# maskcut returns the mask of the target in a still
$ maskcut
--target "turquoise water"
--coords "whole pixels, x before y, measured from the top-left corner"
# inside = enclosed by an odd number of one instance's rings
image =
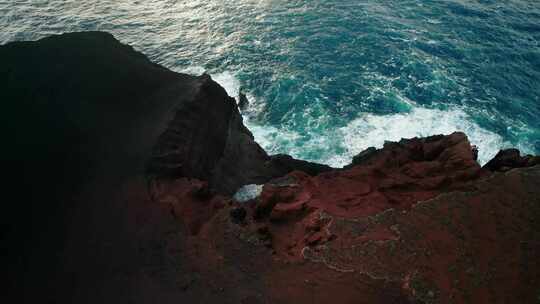
[[[272,1],[238,0],[234,1],[110,0],[32,1],[0,0],[0,43],[17,40],[33,40],[52,34],[71,31],[102,30],[111,32],[123,42],[131,44],[157,62],[173,70],[199,74],[206,71],[225,87],[231,96],[236,96],[241,86],[252,102],[244,114],[245,121],[263,147],[272,153],[285,152],[300,158],[341,166],[347,163],[353,155],[370,146],[380,146],[387,140],[452,132],[458,130],[465,131],[480,150],[480,161],[485,162],[501,148],[515,146],[528,153],[540,153],[540,1],[451,0],[350,0]]]

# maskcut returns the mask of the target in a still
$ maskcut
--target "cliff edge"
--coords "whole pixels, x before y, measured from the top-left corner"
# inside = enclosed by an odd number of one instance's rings
[[[107,33],[89,32],[59,35],[32,42],[14,42],[0,47],[0,98],[4,105],[2,122],[6,147],[2,150],[8,181],[2,216],[2,250],[8,263],[9,290],[23,302],[81,303],[114,302],[149,303],[443,303],[537,303],[540,289],[540,168],[538,156],[521,156],[518,150],[503,150],[482,169],[475,160],[475,152],[464,133],[403,140],[360,153],[350,165],[340,170],[295,159],[286,155],[269,156],[255,141],[243,122],[236,103],[208,74],[197,77],[176,73],[161,67]],[[234,194],[245,185],[259,184],[246,200],[239,201]]]

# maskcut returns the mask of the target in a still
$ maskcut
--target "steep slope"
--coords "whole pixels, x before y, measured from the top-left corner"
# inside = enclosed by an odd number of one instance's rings
[[[175,73],[150,62],[146,57],[105,33],[89,32],[54,36],[34,42],[16,42],[0,47],[0,98],[4,105],[2,124],[6,144],[3,152],[8,180],[2,215],[2,251],[7,262],[8,288],[20,302],[81,303],[353,303],[536,303],[540,294],[540,226],[540,174],[539,157],[521,156],[517,150],[503,151],[482,169],[465,134],[459,133],[389,142],[381,149],[369,149],[359,154],[350,166],[339,170],[294,159],[286,155],[268,156],[244,126],[235,101],[207,75],[196,77]],[[232,199],[232,195],[241,185],[264,184],[261,195],[243,204]]]
[[[133,254],[141,236],[132,210],[146,209],[151,202],[147,190],[148,180],[194,177],[208,181],[210,192],[231,193],[244,184],[261,183],[295,169],[296,161],[274,161],[255,143],[251,134],[244,126],[234,100],[207,75],[196,77],[175,73],[153,63],[129,46],[123,45],[110,34],[97,32],[86,32],[54,36],[34,42],[15,42],[0,47],[0,99],[3,103],[2,128],[6,145],[2,152],[7,168],[9,199],[4,201],[2,216],[2,247],[10,266],[10,273],[25,280],[24,284],[17,280],[9,280],[14,290],[26,284],[29,290],[38,289],[54,297],[84,290],[93,290],[113,265],[127,265],[121,269],[132,273],[146,264],[144,258]],[[137,183],[132,192],[140,194],[126,207],[122,188],[126,184]],[[158,229],[166,229],[170,214],[152,223]],[[329,167],[313,165],[323,171]],[[57,273],[58,280],[51,279],[53,273]],[[310,163],[297,161],[303,166]],[[23,293],[33,297],[35,293]]]

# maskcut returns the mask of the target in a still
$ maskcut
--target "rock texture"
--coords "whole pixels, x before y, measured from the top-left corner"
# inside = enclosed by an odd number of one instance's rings
[[[540,164],[540,157],[531,155],[521,156],[520,150],[514,149],[505,149],[507,150],[502,150],[491,160],[484,166],[485,169],[493,171],[507,171],[514,168],[529,167]]]
[[[255,141],[250,131],[244,126],[234,98],[228,96],[226,92],[207,75],[202,75],[199,80],[192,99],[176,105],[174,117],[170,122],[166,130],[160,135],[159,139],[147,168],[147,173],[158,178],[168,178],[191,177],[210,182],[210,187],[221,193],[232,194],[243,185],[250,184],[262,184],[271,178],[278,177],[299,167],[310,166],[310,163],[298,160],[288,160],[285,166],[282,162],[270,157]],[[310,174],[315,174],[331,168],[313,164]]]
[[[224,293],[234,303],[374,303],[536,303],[540,284],[540,230],[538,224],[540,213],[540,166],[510,169],[504,173],[493,173],[474,162],[474,151],[463,133],[388,143],[380,150],[370,149],[369,156],[350,168],[309,176],[299,170],[266,183],[261,196],[252,202],[237,204],[224,197],[205,203],[192,200],[189,194],[195,185],[184,180],[154,188],[158,202],[170,211],[194,235],[187,243],[197,253],[188,258],[203,273],[207,273],[215,289],[233,291]],[[205,214],[192,208],[214,210],[196,223],[192,214]],[[235,288],[248,282],[257,284],[255,289]]]
[[[35,42],[16,42],[0,47],[0,98],[4,103],[3,129],[8,148],[2,150],[10,182],[2,215],[2,251],[7,260],[8,289],[22,303],[226,303],[537,303],[540,295],[540,167],[536,156],[521,157],[518,150],[504,150],[482,168],[476,161],[476,152],[463,133],[389,142],[381,149],[371,148],[359,154],[348,167],[337,169],[293,159],[286,155],[268,156],[245,127],[235,101],[207,75],[196,77],[175,73],[155,64],[106,33],[90,32],[55,36]],[[232,194],[245,184],[265,184],[260,196],[243,204],[233,201]]]
[[[146,231],[136,234],[147,228],[139,227],[132,211],[146,208],[151,199],[146,191],[150,180],[173,180],[182,177],[204,180],[205,189],[198,192],[204,197],[216,193],[231,194],[244,184],[261,183],[310,163],[289,159],[285,167],[281,161],[276,163],[254,142],[252,134],[244,126],[234,100],[207,75],[196,77],[175,73],[153,63],[129,46],[122,44],[108,33],[86,32],[54,36],[34,42],[15,42],[0,47],[0,98],[4,103],[2,124],[7,146],[2,152],[10,182],[7,188],[14,200],[5,202],[2,217],[3,251],[11,262],[11,272],[24,276],[24,284],[12,279],[13,288],[28,285],[29,289],[60,290],[50,301],[58,302],[58,294],[89,292],[99,285],[109,284],[98,279],[106,274],[116,281],[115,274],[109,274],[112,265],[120,265],[118,271],[134,272],[145,265],[145,257],[133,255],[140,238],[162,238]],[[130,187],[140,195],[126,206],[123,186],[132,183],[139,185]],[[168,217],[153,223],[156,230],[165,229]],[[50,278],[50,274],[59,272],[59,284]],[[101,255],[112,246],[114,253]],[[330,167],[314,165],[322,171]],[[67,282],[78,286],[62,286]],[[137,275],[127,281],[139,280]],[[130,258],[122,258],[120,252]]]
[[[232,194],[242,186],[248,184],[260,184],[294,170],[307,168],[306,172],[313,175],[330,170],[330,167],[279,156],[271,157],[255,142],[252,134],[244,125],[234,98],[228,96],[224,89],[211,79],[209,75],[203,75],[199,79],[193,98],[176,105],[174,117],[159,139],[147,168],[147,173],[158,178],[168,178],[191,177],[210,182],[209,186],[221,193]]]

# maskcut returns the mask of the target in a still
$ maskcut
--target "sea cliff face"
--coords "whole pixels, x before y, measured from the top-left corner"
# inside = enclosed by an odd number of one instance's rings
[[[482,168],[476,161],[476,155],[465,134],[459,133],[389,142],[381,149],[369,149],[359,154],[350,165],[340,170],[295,159],[286,155],[269,155],[257,144],[243,122],[236,102],[208,74],[197,77],[175,73],[150,62],[146,57],[104,32],[62,34],[33,42],[15,42],[0,47],[0,97],[4,105],[5,159],[7,167],[9,202],[5,201],[2,219],[4,244],[2,249],[9,262],[10,289],[24,302],[83,303],[131,302],[136,303],[404,303],[536,303],[540,294],[540,158],[520,155],[518,150],[504,150]],[[237,202],[232,196],[240,187],[251,184],[263,185],[249,202]]]

